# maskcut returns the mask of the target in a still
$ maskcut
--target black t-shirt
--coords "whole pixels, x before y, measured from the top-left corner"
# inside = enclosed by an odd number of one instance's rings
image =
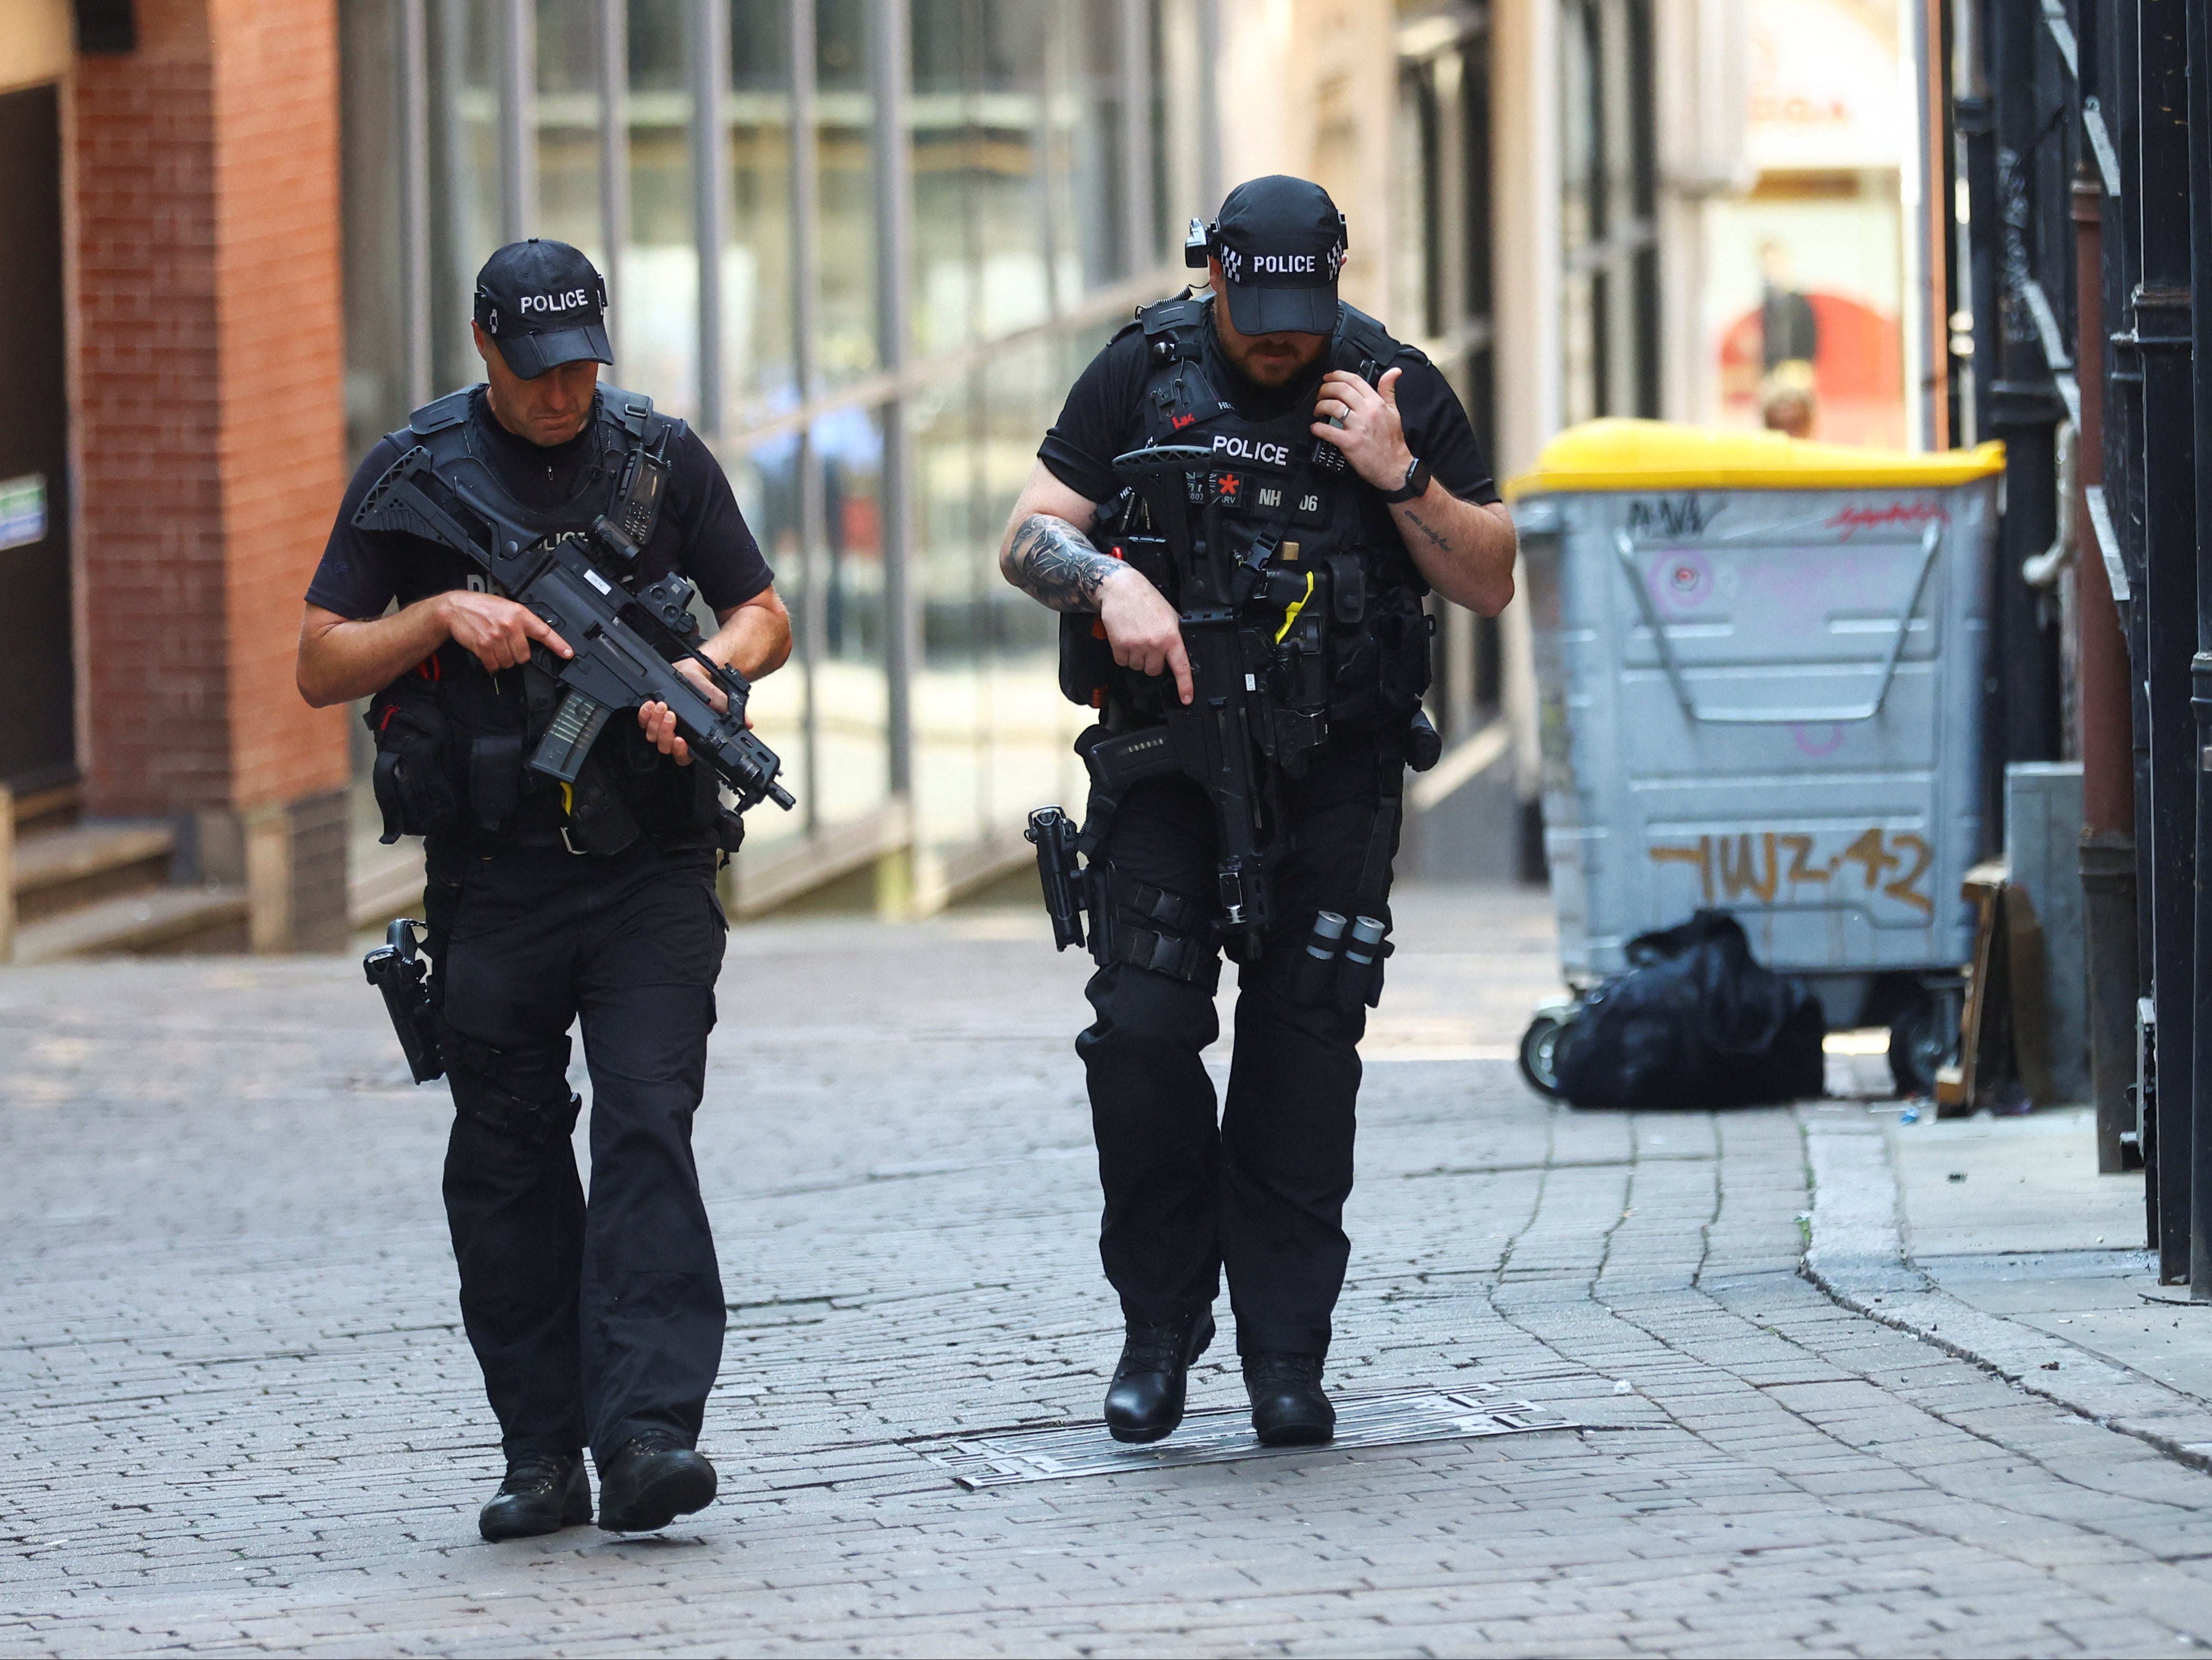
[[[743,604],[768,588],[774,579],[717,460],[688,427],[670,447],[670,473],[656,529],[635,562],[639,587],[678,570],[695,583],[707,605],[717,613]],[[394,599],[403,606],[430,595],[468,586],[481,571],[465,555],[403,532],[364,531],[353,526],[353,515],[369,489],[402,453],[388,436],[372,447],[347,489],[325,550],[306,596],[308,603],[355,620],[379,617]],[[602,510],[623,460],[623,447],[604,438],[605,423],[594,417],[574,440],[543,447],[508,432],[491,416],[481,389],[471,401],[472,443],[517,500],[534,509],[550,510],[586,493],[592,514]]]
[[[1132,329],[1099,352],[1072,387],[1058,422],[1048,430],[1038,456],[1055,477],[1087,500],[1103,503],[1118,491],[1111,471],[1112,458],[1141,447],[1147,439],[1141,398],[1152,368],[1143,331]],[[1408,350],[1387,366],[1403,369],[1395,392],[1409,450],[1428,462],[1435,479],[1456,497],[1480,504],[1499,501],[1493,477],[1463,408],[1441,371]],[[1326,364],[1293,387],[1276,392],[1259,387],[1226,362],[1213,342],[1209,309],[1207,368],[1216,374],[1216,388],[1246,418],[1262,422],[1279,417],[1296,401],[1310,407]]]

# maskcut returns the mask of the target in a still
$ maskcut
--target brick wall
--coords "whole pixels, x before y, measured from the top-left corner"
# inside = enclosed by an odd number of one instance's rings
[[[140,50],[131,56],[79,59],[73,103],[76,374],[74,392],[81,483],[80,562],[87,802],[94,813],[150,816],[228,802],[230,708],[226,678],[216,242],[216,131],[211,45],[203,0],[144,0],[138,9]]]
[[[217,279],[222,386],[222,460],[227,547],[229,700],[234,714],[230,733],[233,800],[241,806],[299,798],[344,785],[349,774],[343,709],[311,710],[296,693],[294,665],[301,602],[349,473],[345,460],[336,0],[210,0],[216,26]]]
[[[289,801],[342,787],[348,775],[343,710],[307,710],[292,687],[292,657],[301,596],[343,483],[334,0],[139,0],[140,50],[128,56],[79,59],[74,100],[76,406],[81,463],[86,804],[94,813],[155,817]]]

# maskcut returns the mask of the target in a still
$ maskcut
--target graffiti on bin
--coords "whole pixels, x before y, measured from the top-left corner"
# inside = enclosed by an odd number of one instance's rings
[[[1874,508],[1848,503],[1826,521],[1826,528],[1841,532],[1840,539],[1847,542],[1859,531],[1895,526],[1913,529],[1932,522],[1948,522],[1949,514],[1941,504],[1931,502],[1894,502]]]
[[[1934,902],[1921,886],[1934,860],[1929,842],[1917,834],[1868,827],[1853,830],[1753,831],[1656,842],[1648,849],[1652,864],[1688,866],[1698,873],[1704,902],[1799,905],[1832,897],[1886,896],[1926,919],[1934,916]]]
[[[1633,537],[1655,536],[1669,538],[1701,536],[1728,505],[1724,499],[1705,500],[1692,494],[1672,498],[1632,498],[1628,506],[1628,532]]]

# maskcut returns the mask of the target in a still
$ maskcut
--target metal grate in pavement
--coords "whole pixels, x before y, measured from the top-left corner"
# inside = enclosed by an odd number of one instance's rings
[[[971,1490],[1162,1468],[1229,1462],[1301,1454],[1578,1428],[1582,1426],[1519,1401],[1494,1399],[1485,1390],[1415,1388],[1337,1396],[1338,1432],[1328,1447],[1263,1448],[1254,1438],[1248,1412],[1240,1407],[1193,1410],[1170,1439],[1142,1447],[1117,1444],[1097,1421],[1003,1432],[921,1444],[916,1450],[946,1469],[955,1481]]]

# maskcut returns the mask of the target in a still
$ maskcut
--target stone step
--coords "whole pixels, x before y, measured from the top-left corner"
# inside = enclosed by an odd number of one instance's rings
[[[160,887],[166,882],[175,842],[173,829],[161,823],[95,822],[25,836],[15,847],[14,882],[19,923],[39,922],[93,903]]]
[[[247,901],[243,887],[156,887],[104,899],[17,927],[13,961],[20,966],[70,958],[132,952],[234,952],[246,949]]]
[[[82,785],[74,781],[28,792],[16,791],[13,797],[14,820],[18,840],[48,830],[64,829],[76,824],[82,817]]]

